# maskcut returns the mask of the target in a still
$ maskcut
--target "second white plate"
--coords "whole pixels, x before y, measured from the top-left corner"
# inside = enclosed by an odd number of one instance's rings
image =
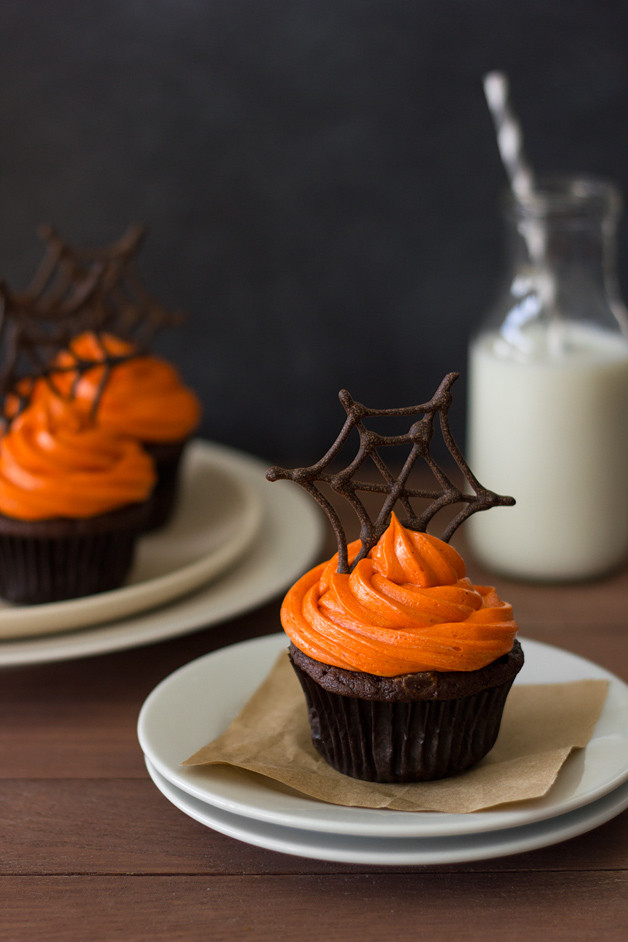
[[[541,799],[519,803],[507,809],[470,814],[408,813],[331,805],[291,792],[270,780],[229,766],[183,767],[180,763],[207,742],[223,732],[267,674],[280,650],[288,645],[286,636],[279,634],[233,645],[191,662],[165,679],[146,699],[138,720],[138,737],[145,756],[166,780],[191,796],[231,813],[280,826],[361,837],[431,837],[458,836],[523,826],[570,812],[602,797],[628,780],[628,731],[625,724],[628,711],[628,685],[599,666],[563,650],[522,638],[526,662],[515,683],[556,683],[590,678],[609,680],[609,694],[589,744],[569,757],[552,789]]]
[[[271,485],[263,476],[267,465],[254,457],[231,449],[219,448],[230,474],[255,493],[262,506],[263,522],[250,547],[220,578],[164,606],[109,623],[63,632],[0,642],[0,667],[34,664],[98,655],[165,640],[196,630],[217,625],[266,603],[288,588],[290,584],[319,559],[325,532],[324,515],[315,502],[297,485],[289,481]]]
[[[185,814],[205,826],[243,842],[281,853],[336,862],[384,866],[449,864],[490,859],[531,851],[561,842],[592,830],[621,813],[628,805],[628,782],[591,804],[553,819],[530,824],[526,826],[484,833],[445,837],[363,837],[288,828],[254,820],[227,812],[194,798],[170,783],[146,760],[147,770],[154,783],[167,800]]]
[[[258,494],[233,472],[231,465],[238,463],[238,455],[219,445],[196,440],[189,444],[184,457],[179,497],[172,520],[168,525],[138,540],[135,562],[126,585],[118,589],[70,600],[33,606],[12,606],[0,601],[0,639],[20,638],[84,627],[129,616],[141,611],[156,607],[181,596],[225,572],[248,548],[258,532],[262,515],[262,503]]]

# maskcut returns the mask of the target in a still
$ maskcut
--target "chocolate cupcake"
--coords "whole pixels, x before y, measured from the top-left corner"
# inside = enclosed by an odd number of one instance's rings
[[[54,411],[57,399],[88,415],[105,435],[133,440],[150,454],[157,481],[152,488],[148,513],[143,512],[145,530],[166,524],[175,504],[181,460],[187,443],[199,424],[201,408],[197,396],[183,384],[175,368],[165,360],[148,354],[157,331],[181,321],[181,313],[167,310],[146,290],[136,264],[145,227],[133,224],[115,243],[96,249],[77,249],[49,226],[39,228],[46,250],[26,292],[16,293],[0,283],[0,303],[3,313],[0,336],[4,362],[0,371],[0,392],[4,398],[1,417],[9,421],[29,403],[49,404]]]
[[[406,530],[393,514],[392,522],[376,545],[349,574],[336,573],[337,558],[310,571],[289,590],[281,610],[282,625],[291,640],[290,659],[306,696],[313,745],[336,770],[360,779],[382,782],[424,781],[449,776],[475,764],[492,748],[498,733],[506,697],[523,660],[510,605],[502,602],[492,588],[472,585],[465,574],[464,562],[453,548],[433,536]],[[359,542],[349,546],[350,558],[358,553]]]
[[[182,460],[186,446],[200,421],[201,409],[199,399],[193,391],[184,385],[175,367],[159,357],[151,355],[136,355],[131,344],[109,334],[96,334],[87,332],[73,338],[69,350],[57,356],[56,365],[70,371],[54,376],[54,384],[58,391],[67,396],[71,393],[75,401],[91,407],[97,402],[97,422],[112,433],[133,438],[141,443],[153,460],[157,477],[146,526],[150,530],[164,526],[172,516],[176,501]],[[81,374],[78,380],[69,368],[74,364],[81,365]],[[39,392],[43,395],[49,394],[47,385],[40,384]],[[102,366],[105,356],[111,357],[114,365]],[[86,368],[89,363],[95,363],[94,368]]]
[[[404,410],[368,410],[344,393],[340,395],[349,417],[337,442],[320,462],[308,469],[269,469],[268,479],[291,478],[306,487],[328,513],[338,536],[338,554],[303,575],[288,591],[281,609],[281,623],[290,640],[290,660],[305,694],[313,745],[329,764],[346,775],[374,782],[417,782],[449,777],[474,765],[490,751],[498,735],[506,697],[524,661],[511,606],[500,599],[493,588],[471,584],[460,554],[444,540],[424,531],[427,524],[442,506],[462,502],[464,506],[443,536],[449,537],[459,522],[475,510],[514,502],[480,486],[465,464],[450,435],[447,420],[449,388],[457,374],[448,375],[430,403]],[[436,412],[447,444],[470,485],[468,494],[453,486],[428,453]],[[322,480],[351,501],[360,518],[362,538],[348,544],[333,507],[316,484]],[[363,420],[371,415],[420,415],[425,421],[414,423],[406,437],[374,435],[365,428]],[[444,485],[440,492],[411,489],[406,481],[415,458],[422,455]],[[379,457],[380,447],[408,442],[412,456],[396,479]],[[353,428],[360,433],[360,448],[345,472],[326,473]],[[353,476],[366,458],[372,458],[385,477],[382,485],[355,481]],[[372,523],[357,492],[368,490],[385,495],[384,507]],[[429,499],[428,507],[420,514],[412,510],[415,498]],[[398,501],[408,517],[403,526],[391,508]]]
[[[33,403],[12,420],[0,443],[0,596],[15,603],[30,604],[54,602],[118,588],[123,583],[131,567],[137,538],[143,531],[150,508],[149,500],[155,478],[152,460],[136,441],[111,434],[96,424],[91,416],[79,407],[52,396]]]
[[[444,778],[472,766],[488,753],[496,741],[506,698],[514,680],[524,661],[520,643],[516,640],[510,653],[474,672],[417,672],[389,678],[332,667],[310,658],[291,643],[290,659],[306,697],[313,745],[332,767],[352,777],[379,782],[414,782]]]
[[[422,585],[406,581],[395,583],[371,569],[368,582],[376,575],[389,583],[380,599],[382,608],[372,605],[371,618],[358,616],[359,594],[352,597],[356,605],[338,604],[338,594],[330,593],[322,567],[304,594],[289,592],[282,610],[282,625],[291,639],[290,658],[306,698],[313,745],[329,764],[346,775],[375,782],[418,782],[454,775],[475,764],[489,752],[497,738],[506,697],[524,660],[510,606],[500,602],[494,590],[472,585],[464,576],[453,583]],[[425,631],[414,627],[406,601],[399,604],[390,591],[394,585],[417,596],[414,616],[425,617]],[[456,613],[446,596],[448,587],[465,593],[467,597]],[[445,622],[430,623],[435,599],[448,609]],[[409,627],[390,625],[391,605],[399,611]],[[472,593],[479,604],[468,618],[462,616]],[[293,605],[299,597],[300,624],[296,627]],[[419,588],[426,588],[427,606],[421,606]],[[397,650],[391,659],[388,646]],[[383,634],[391,636],[378,645]],[[369,670],[357,669],[368,664]]]

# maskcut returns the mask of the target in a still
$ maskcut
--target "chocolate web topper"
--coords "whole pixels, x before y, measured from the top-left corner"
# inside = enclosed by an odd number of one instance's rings
[[[153,298],[145,288],[137,270],[136,258],[145,234],[144,226],[132,225],[116,242],[96,250],[75,249],[50,226],[40,226],[39,233],[45,245],[44,256],[29,286],[24,293],[14,294],[4,284],[0,284],[0,343],[3,355],[0,370],[0,392],[11,397],[11,417],[15,417],[27,405],[37,379],[44,379],[58,395],[62,395],[53,378],[64,372],[72,372],[74,381],[68,397],[72,398],[81,376],[96,365],[103,368],[91,410],[95,413],[114,365],[146,353],[158,329],[181,323],[182,315],[167,309]],[[86,359],[72,351],[72,361],[62,368],[56,363],[59,352],[68,349],[73,338],[86,331],[95,334],[98,351],[94,358]],[[123,354],[113,354],[105,347],[103,334],[112,334],[132,344],[134,350]]]
[[[117,241],[98,249],[86,250],[74,247],[49,225],[41,226],[38,232],[45,245],[45,252],[39,267],[26,293],[26,297],[36,302],[41,311],[52,305],[54,316],[59,317],[59,301],[65,298],[68,293],[94,278],[95,284],[85,299],[85,304],[73,315],[75,334],[87,329],[98,333],[108,332],[131,342],[141,351],[147,350],[158,331],[164,327],[177,325],[183,321],[183,313],[170,310],[154,299],[144,285],[137,268],[137,258],[146,233],[145,226],[133,223]]]
[[[95,271],[93,279],[87,277],[74,292],[59,300],[57,308],[47,303],[42,309],[37,302],[26,295],[13,295],[4,283],[0,283],[0,349],[2,353],[0,368],[0,394],[2,398],[2,426],[6,425],[23,411],[29,403],[37,382],[43,379],[60,398],[72,400],[81,377],[96,365],[103,368],[91,408],[94,416],[113,366],[138,355],[135,351],[119,355],[112,354],[105,348],[101,334],[95,334],[98,351],[94,359],[83,359],[72,351],[67,365],[61,366],[57,359],[62,351],[70,352],[70,343],[76,335],[77,319],[94,288],[98,275]],[[58,376],[70,372],[73,378],[69,391],[64,393],[58,383]]]
[[[11,417],[18,415],[28,403],[36,381],[41,378],[49,379],[53,371],[52,364],[59,351],[67,347],[73,335],[73,315],[82,308],[88,296],[94,289],[97,272],[90,278],[84,280],[81,284],[59,301],[55,317],[50,317],[51,308],[46,307],[43,311],[25,295],[14,295],[4,282],[0,282],[0,348],[2,355],[0,366],[0,393],[4,398],[3,407],[4,419],[8,418],[5,409],[7,397],[11,396]]]
[[[353,400],[346,390],[340,390],[339,398],[348,416],[336,441],[322,458],[311,467],[292,469],[272,467],[265,473],[269,481],[288,479],[300,484],[325,510],[336,534],[338,549],[338,572],[349,573],[377,542],[388,526],[391,513],[398,502],[403,509],[401,522],[409,529],[425,532],[434,515],[444,507],[459,503],[464,505],[445,529],[441,538],[447,542],[458,526],[473,513],[495,506],[515,504],[514,498],[499,495],[482,486],[471,472],[454,440],[449,426],[448,411],[452,400],[451,387],[460,374],[451,372],[445,376],[431,400],[413,407],[390,409],[371,409]],[[317,486],[317,482],[325,482],[336,493],[349,501],[360,521],[361,549],[351,566],[348,559],[347,538],[335,509]],[[437,414],[443,439],[451,455],[473,493],[461,491],[434,459],[430,451]],[[365,427],[364,420],[373,417],[390,417],[394,416],[418,416],[405,434],[385,436]],[[410,488],[406,482],[418,458],[424,461],[438,482],[440,490]],[[333,463],[354,428],[359,433],[359,446],[354,458],[341,471],[329,472],[329,466]],[[389,446],[408,446],[409,450],[401,471],[395,477],[378,451]],[[376,518],[372,521],[357,492],[366,492],[384,495],[384,502]],[[354,480],[354,476],[367,459],[371,459],[383,478],[381,484]],[[412,499],[426,499],[430,502],[420,513],[414,512]]]

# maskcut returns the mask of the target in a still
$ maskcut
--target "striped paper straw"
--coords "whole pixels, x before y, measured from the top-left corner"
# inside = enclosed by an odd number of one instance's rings
[[[523,153],[523,140],[519,123],[510,105],[508,79],[504,73],[494,70],[484,77],[483,83],[486,100],[494,123],[499,151],[514,195],[518,199],[526,198],[534,191],[534,177]]]
[[[524,155],[522,132],[518,121],[511,107],[509,96],[509,84],[506,75],[498,70],[485,74],[483,83],[486,100],[494,123],[500,155],[507,174],[514,199],[521,203],[535,193],[535,179]],[[530,258],[536,268],[536,281],[538,294],[546,311],[552,315],[550,321],[549,344],[553,353],[560,353],[563,344],[560,320],[556,306],[556,282],[546,257],[547,235],[543,222],[532,214],[520,223],[520,230],[526,242]]]

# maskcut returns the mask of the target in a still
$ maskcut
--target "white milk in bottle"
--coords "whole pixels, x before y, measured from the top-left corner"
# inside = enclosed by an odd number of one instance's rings
[[[589,179],[566,178],[541,187],[529,201],[509,208],[514,231],[514,265],[509,287],[496,315],[470,343],[467,460],[476,477],[489,489],[515,497],[515,507],[498,507],[472,517],[465,526],[472,551],[485,566],[516,578],[559,581],[592,578],[613,569],[625,559],[628,548],[628,336],[625,313],[616,292],[612,276],[613,225],[618,212],[618,194],[611,185]],[[531,223],[543,226],[543,262],[530,260],[526,227]]]

